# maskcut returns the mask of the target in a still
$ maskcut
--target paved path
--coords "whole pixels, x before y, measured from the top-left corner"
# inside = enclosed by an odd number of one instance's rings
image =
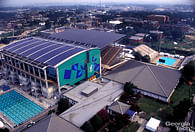
[[[142,132],[144,129],[147,122],[147,120],[144,120],[142,124],[137,131],[138,132]]]

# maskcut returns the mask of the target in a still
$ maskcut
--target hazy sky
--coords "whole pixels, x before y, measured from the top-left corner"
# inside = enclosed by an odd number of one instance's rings
[[[86,3],[91,4],[100,3],[100,0],[0,0],[0,6],[7,6],[11,5],[9,6],[17,5],[15,6],[32,5],[48,3],[61,3],[68,4],[72,3],[79,4],[84,4]],[[101,0],[102,3],[114,2],[127,3],[144,4],[190,4],[194,3],[195,0]]]

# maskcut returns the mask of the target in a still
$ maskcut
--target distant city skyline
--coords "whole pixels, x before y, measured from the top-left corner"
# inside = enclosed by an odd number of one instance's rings
[[[64,5],[75,4],[90,4],[92,5],[96,3],[100,3],[100,2],[104,4],[105,3],[113,3],[111,2],[118,3],[124,3],[141,4],[164,4],[169,5],[179,4],[186,5],[190,5],[195,3],[193,0],[138,0],[140,1],[136,0],[104,0],[0,0],[0,5],[3,6],[28,6],[32,5],[47,4],[61,4],[63,3]]]

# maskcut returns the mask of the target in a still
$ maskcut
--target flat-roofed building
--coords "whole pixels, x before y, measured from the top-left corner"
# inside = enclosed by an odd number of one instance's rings
[[[144,37],[138,36],[132,36],[129,38],[130,42],[130,43],[137,44],[143,43]]]
[[[157,132],[158,128],[160,124],[160,120],[156,119],[152,117],[151,117],[149,121],[147,123],[145,128],[150,131],[153,132]]]
[[[94,82],[88,81],[85,82],[73,89],[63,94],[63,97],[68,99],[71,104],[73,104],[74,105],[59,116],[79,127],[81,127],[84,123],[90,119],[97,113],[101,110],[109,106],[122,94],[123,90],[123,85],[119,83],[111,81],[104,85],[101,85]],[[82,93],[86,88],[88,89],[92,88],[91,89],[97,88],[98,89],[95,93],[94,91],[90,96],[87,96]]]
[[[153,37],[157,37],[157,40],[162,39],[163,35],[163,31],[153,30],[149,31],[149,32],[152,38]]]
[[[94,30],[76,29],[73,28],[65,30],[65,31],[50,35],[49,37],[48,35],[48,39],[55,40],[62,42],[73,43],[77,45],[81,45],[89,48],[90,47],[97,47],[101,49],[105,47],[121,40],[125,35],[121,34],[119,34],[111,32],[105,32]]]
[[[140,37],[148,37],[150,35],[148,34],[142,33],[139,33],[135,34],[135,36]]]
[[[163,15],[150,15],[146,18],[148,18],[148,20],[155,21],[159,21],[157,22],[164,23],[169,22],[169,16]]]

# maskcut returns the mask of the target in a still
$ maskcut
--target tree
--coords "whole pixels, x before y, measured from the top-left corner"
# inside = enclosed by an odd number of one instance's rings
[[[48,19],[45,23],[45,28],[47,29],[51,28],[51,23]]]
[[[48,115],[53,114],[51,113],[55,113],[55,109],[50,110],[48,111]]]
[[[81,127],[81,129],[85,131],[86,132],[95,132],[94,128],[93,127],[89,121],[86,121]]]
[[[182,30],[178,28],[174,28],[176,29],[173,29],[171,33],[174,40],[181,39],[179,40],[183,40],[184,36]]]
[[[142,60],[142,56],[139,52],[135,52],[134,57],[135,55],[135,60],[141,61]]]
[[[98,115],[104,123],[108,121],[109,121],[110,118],[107,110],[106,109],[102,109],[102,110],[98,112]]]
[[[134,94],[133,89],[136,89],[138,87],[136,86],[132,83],[130,82],[126,82],[124,86],[124,91],[129,94],[132,94],[130,95]]]
[[[1,128],[0,127],[0,132],[9,132],[9,129],[7,128],[3,128],[5,129]]]
[[[180,103],[174,107],[172,119],[171,117],[172,122],[173,121],[178,121],[176,122],[183,121],[184,121],[185,118],[191,105],[191,101],[192,100],[188,99],[185,98],[184,100],[180,101]]]
[[[11,39],[6,38],[2,38],[1,41],[1,43],[8,44],[9,44],[10,40]]]
[[[58,102],[57,114],[60,114],[66,110],[70,107],[69,102],[67,99],[61,98]]]
[[[142,57],[142,61],[145,62],[150,63],[150,56],[148,55],[146,55]]]
[[[135,59],[136,60],[145,62],[150,63],[150,56],[148,55],[143,56],[138,52],[136,52],[134,53]]]
[[[101,119],[98,115],[96,115],[90,120],[91,122],[91,123],[96,130],[97,130],[103,125],[103,121]]]
[[[151,42],[152,42],[155,43],[153,42],[158,42],[158,35],[156,34],[151,34]]]
[[[182,75],[186,80],[187,81],[191,81],[192,79],[195,75],[195,62],[193,61],[191,61],[187,64],[186,64],[182,70]]]

